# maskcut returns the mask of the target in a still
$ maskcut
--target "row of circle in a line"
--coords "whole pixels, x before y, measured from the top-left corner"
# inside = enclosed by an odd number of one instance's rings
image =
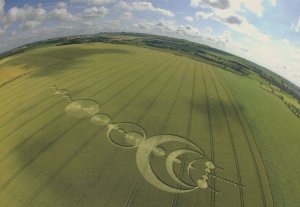
[[[146,137],[146,133],[144,129],[140,126],[136,124],[128,122],[120,123],[112,123],[112,119],[110,115],[103,113],[98,113],[100,109],[100,104],[94,100],[86,99],[82,99],[73,101],[65,107],[65,111],[68,116],[76,118],[82,118],[91,117],[90,120],[91,123],[98,126],[103,127],[108,126],[108,135],[111,142],[118,146],[126,148],[133,148],[138,146]],[[55,89],[54,94],[63,96],[65,98],[72,99],[69,93],[66,89],[59,89],[54,86],[51,88]],[[156,147],[153,151],[156,156],[165,156],[165,150],[161,147]],[[121,143],[120,136],[120,132],[124,138],[125,143]],[[178,158],[177,162],[180,163],[180,161]]]
[[[90,122],[95,125],[102,127],[108,127],[107,136],[111,142],[119,147],[128,148],[135,148],[139,146],[142,141],[146,139],[146,132],[142,127],[137,124],[129,122],[116,123],[112,123],[112,119],[110,115],[103,113],[99,113],[100,108],[100,104],[93,100],[85,99],[73,101],[65,107],[65,111],[68,116],[78,118],[83,118],[90,117]],[[164,156],[166,152],[162,147],[157,147],[153,149],[154,155],[159,156]],[[181,162],[179,159],[175,161],[179,163]]]
[[[99,113],[100,109],[100,104],[93,100],[87,99],[73,100],[66,89],[57,89],[56,87],[54,94],[57,95],[61,95],[66,98],[72,101],[65,107],[65,111],[68,116],[80,119],[90,117],[90,122],[95,125],[108,128],[107,135],[108,138],[111,143],[119,147],[126,148],[137,148],[146,138],[146,132],[142,127],[137,124],[129,122],[113,123],[110,115],[103,113]],[[208,174],[210,170],[214,169],[214,164],[208,160],[205,164],[206,166],[205,173],[202,179],[198,179],[197,182],[198,187],[204,189],[208,188],[208,184],[207,182],[208,178]],[[165,149],[159,146],[157,146],[152,149],[152,153],[156,156],[160,157],[165,156],[166,152]],[[180,164],[181,162],[180,158],[176,158],[172,161],[175,163]]]
[[[113,123],[111,118],[108,114],[102,113],[98,113],[100,109],[100,104],[94,100],[86,99],[82,99],[80,100],[73,101],[65,107],[65,111],[67,115],[72,117],[79,118],[83,118],[91,116],[90,120],[92,124],[103,127],[106,126],[108,127],[108,134],[111,141],[115,144],[122,147],[128,148],[137,147],[146,137],[146,133],[144,129],[140,126],[136,124],[128,122],[120,123],[119,124]],[[125,134],[124,138],[129,145],[120,144],[116,141],[109,135],[116,133],[116,132]],[[153,151],[154,155],[159,156],[164,156],[166,152],[162,147],[156,147]],[[60,89],[55,91],[55,95],[62,95],[69,98],[69,92],[65,89]],[[175,162],[177,163],[181,163],[181,159],[176,159]],[[125,128],[130,128],[126,130]],[[208,164],[211,165],[211,163]]]

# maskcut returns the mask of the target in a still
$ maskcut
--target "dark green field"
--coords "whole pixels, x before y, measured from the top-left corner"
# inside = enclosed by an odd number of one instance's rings
[[[297,176],[300,169],[300,162],[296,155],[299,144],[300,122],[281,100],[262,89],[256,81],[229,72],[208,64],[182,56],[160,51],[130,46],[99,43],[90,44],[44,47],[32,50],[0,60],[0,192],[0,206],[10,207],[25,206],[89,206],[107,206],[111,207],[128,206],[163,206],[192,206],[249,207],[286,206],[290,207],[299,205],[300,182]],[[145,178],[136,161],[136,155],[139,147],[136,142],[136,148],[128,148],[117,146],[107,138],[107,132],[113,124],[103,127],[91,123],[90,118],[79,118],[68,116],[64,109],[72,102],[81,99],[99,103],[101,112],[110,115],[112,123],[129,122],[141,126],[146,132],[146,141],[154,136],[167,134],[183,137],[187,143],[171,141],[160,145],[166,154],[151,154],[151,167],[162,182],[178,191],[174,192],[167,192]],[[196,188],[189,192],[179,192],[185,187],[172,180],[166,169],[166,157],[177,149],[192,149],[190,142],[196,144],[217,167],[209,174],[208,183],[209,187],[204,189]],[[191,181],[202,178],[205,168],[201,162],[194,164],[191,175],[192,180],[188,177],[188,164],[197,158],[190,155],[180,155],[174,163],[174,170],[177,177],[193,186],[198,184]],[[133,143],[125,139],[121,132],[116,132],[115,136],[121,137],[117,142],[128,146]]]

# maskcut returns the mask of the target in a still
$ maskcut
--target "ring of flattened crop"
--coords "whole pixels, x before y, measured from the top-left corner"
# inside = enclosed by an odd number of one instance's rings
[[[134,123],[128,122],[119,122],[121,123],[112,124],[108,127],[107,136],[108,140],[114,145],[118,147],[125,148],[135,148],[139,147],[139,143],[140,145],[146,138],[146,131],[139,125]],[[130,125],[135,128],[137,129],[129,132],[127,133],[134,132],[135,132],[141,135],[141,139],[138,144],[128,145],[130,146],[122,144],[115,141],[113,139],[111,136],[112,131],[115,130],[120,129],[120,127],[118,127],[123,125]]]
[[[188,189],[183,189],[175,188],[169,185],[162,180],[155,174],[151,165],[151,154],[153,153],[153,149],[161,144],[168,142],[179,142],[187,145],[191,148],[195,149],[193,152],[207,159],[207,157],[203,151],[196,144],[181,137],[176,135],[157,135],[147,139],[141,143],[137,150],[136,156],[136,160],[138,168],[143,177],[151,184],[156,187],[164,191],[172,193],[184,193],[189,192],[194,190],[198,187],[185,184],[185,187],[188,187]],[[172,161],[172,165],[175,158],[181,154],[187,153],[191,153],[189,150],[187,151],[180,151],[173,154],[171,158],[169,158],[168,162]],[[177,177],[171,176],[178,184],[182,184],[183,180],[178,182],[179,178]],[[174,155],[174,159],[173,158]]]

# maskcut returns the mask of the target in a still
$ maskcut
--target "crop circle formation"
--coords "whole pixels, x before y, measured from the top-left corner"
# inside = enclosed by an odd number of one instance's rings
[[[157,188],[164,191],[172,193],[185,193],[193,191],[197,189],[207,190],[208,189],[215,193],[220,193],[209,185],[209,179],[217,179],[233,185],[237,187],[245,187],[218,176],[214,172],[216,168],[222,169],[214,164],[207,156],[203,150],[194,143],[180,136],[168,134],[157,135],[150,137],[147,136],[146,131],[143,127],[136,123],[128,122],[124,122],[114,123],[110,115],[100,111],[101,107],[97,101],[89,99],[84,99],[74,100],[66,89],[58,89],[57,86],[52,86],[55,95],[68,99],[70,102],[65,108],[65,112],[68,116],[81,119],[85,118],[89,118],[91,123],[97,126],[102,127],[107,129],[106,135],[109,142],[119,148],[128,149],[136,149],[136,162],[138,170],[145,180]],[[153,158],[160,159],[165,159],[165,168],[168,174],[175,183],[171,184],[166,182],[158,174],[152,163]],[[176,168],[179,164],[182,168],[186,167],[187,176],[180,173],[176,173]],[[169,144],[175,143],[182,146],[177,149],[167,150]],[[193,176],[192,173],[197,175],[197,177]],[[190,160],[185,158],[189,156]],[[188,176],[189,179],[183,179]],[[196,162],[198,164],[196,168]]]

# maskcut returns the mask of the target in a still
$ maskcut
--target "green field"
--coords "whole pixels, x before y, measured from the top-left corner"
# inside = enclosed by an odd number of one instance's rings
[[[300,122],[281,100],[261,88],[258,82],[186,57],[160,51],[130,46],[99,43],[90,44],[44,47],[32,50],[0,60],[0,113],[0,206],[10,207],[25,206],[63,206],[103,206],[107,207],[132,206],[163,206],[186,206],[236,207],[299,206],[300,181],[297,176],[300,169],[300,162],[297,156],[299,146]],[[218,166],[209,177],[208,185],[220,193],[208,188],[204,189],[197,188],[191,192],[177,193],[166,192],[147,180],[138,167],[136,158],[139,148],[130,148],[118,147],[107,139],[107,127],[101,127],[91,123],[89,118],[80,119],[68,116],[64,109],[72,102],[83,99],[100,103],[100,112],[110,115],[113,123],[126,122],[138,124],[147,132],[146,141],[153,136],[166,134],[179,136],[187,140],[186,143],[171,142],[160,144],[161,149],[165,149],[166,155],[152,156],[151,166],[161,181],[175,189],[186,189],[170,178],[166,168],[166,157],[178,148],[190,149],[189,140],[202,149],[210,160]],[[195,158],[190,155],[180,155],[178,163],[173,164],[176,176],[191,185],[196,185],[188,178],[187,165]],[[203,163],[194,164],[191,177],[196,180],[202,177],[204,170]],[[69,97],[55,94],[60,88],[68,91]],[[120,144],[126,145],[121,132],[116,132],[115,136],[121,137]],[[214,175],[226,180],[213,179]],[[50,88],[55,85],[57,89]]]
[[[299,174],[300,170],[299,149],[300,142],[299,138],[300,130],[300,121],[278,97],[268,91],[261,89],[259,83],[219,70],[219,72],[227,85],[232,94],[238,102],[243,110],[243,114],[245,115],[249,125],[253,132],[266,167],[269,177],[273,195],[274,203],[278,206],[291,206],[295,207],[300,205],[300,201],[299,195],[300,191],[300,185]]]

